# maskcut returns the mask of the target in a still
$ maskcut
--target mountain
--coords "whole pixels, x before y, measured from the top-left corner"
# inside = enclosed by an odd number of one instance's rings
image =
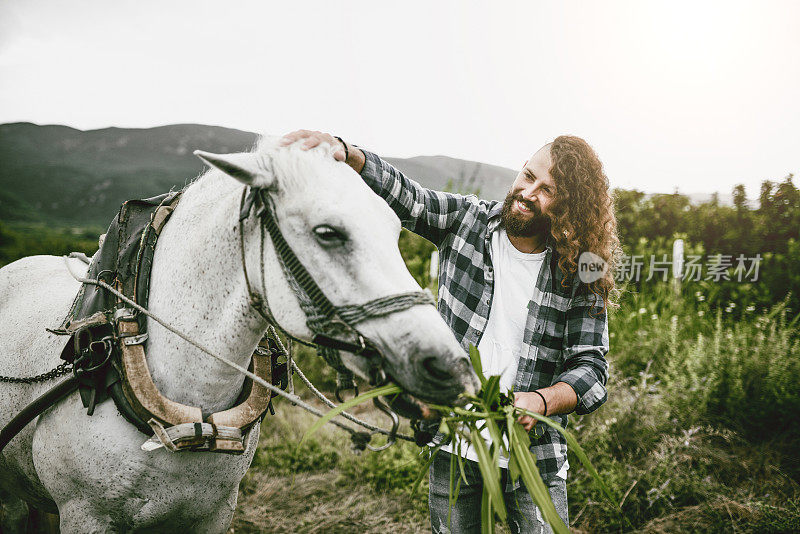
[[[33,220],[72,225],[107,225],[121,203],[128,199],[154,196],[175,187],[180,188],[202,171],[203,165],[191,152],[195,149],[223,152],[246,150],[253,146],[256,134],[226,128],[186,124],[143,129],[108,128],[99,130],[83,131],[63,126],[40,126],[28,123],[0,124],[0,220]]]
[[[106,227],[124,200],[154,196],[174,188],[181,188],[204,170],[203,163],[191,153],[197,149],[220,153],[246,151],[253,147],[258,134],[229,128],[196,124],[181,124],[142,129],[112,128],[84,131],[57,125],[42,126],[29,123],[0,124],[0,220],[44,223],[56,226]],[[483,199],[504,199],[517,171],[493,165],[441,156],[419,156],[405,159],[386,157],[385,159],[425,187],[462,193],[478,193]],[[701,194],[688,195],[693,203],[699,203],[711,197]],[[720,204],[732,205],[731,195],[719,195]]]
[[[445,156],[418,156],[406,159],[386,157],[384,159],[412,178],[426,187],[438,190],[444,190],[466,194],[471,193],[476,193],[482,198],[498,200],[502,200],[508,191],[517,173],[513,170],[488,164],[452,158]]]
[[[195,124],[182,124],[143,129],[108,128],[86,131],[55,125],[41,126],[29,123],[0,124],[0,220],[37,222],[73,226],[106,226],[123,201],[133,198],[147,198],[183,186],[203,171],[204,165],[191,152],[197,149],[220,153],[244,151],[251,149],[258,136],[254,133],[220,127]],[[406,159],[386,158],[395,166],[427,187],[464,192],[480,192],[484,198],[503,198],[516,173],[510,169],[441,156],[424,156]]]

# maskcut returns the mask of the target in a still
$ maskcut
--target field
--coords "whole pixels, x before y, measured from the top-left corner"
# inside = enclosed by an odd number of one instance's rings
[[[608,505],[574,457],[568,481],[571,527],[576,533],[627,532],[787,533],[800,531],[800,390],[796,382],[800,372],[800,276],[797,269],[799,259],[800,195],[789,178],[777,186],[765,182],[759,209],[750,209],[741,195],[735,208],[708,203],[694,208],[679,194],[646,199],[634,192],[618,192],[617,203],[625,254],[648,256],[670,253],[676,236],[686,240],[686,256],[722,253],[764,254],[758,282],[732,279],[686,281],[678,292],[661,280],[621,280],[620,308],[610,312],[609,401],[595,413],[570,419],[570,427],[620,502],[626,519]],[[329,425],[296,451],[299,439],[313,418],[279,400],[276,415],[266,417],[255,463],[242,483],[232,532],[427,532],[427,482],[414,495],[409,491],[423,461],[417,446],[403,442],[381,453],[351,454],[347,435]],[[91,254],[96,246],[96,229],[55,229],[43,226],[0,223],[0,266],[23,255],[81,250]],[[404,231],[399,245],[410,271],[423,286],[429,286],[430,244]],[[297,359],[318,387],[331,392],[335,376],[312,353],[301,353]],[[384,420],[368,406],[355,411],[378,423]]]
[[[795,378],[800,370],[800,346],[797,335],[797,318],[789,322],[784,306],[778,305],[768,313],[726,318],[723,313],[699,315],[696,306],[665,298],[658,313],[641,312],[638,296],[630,294],[612,319],[612,369],[608,403],[595,413],[575,419],[570,425],[602,476],[623,503],[623,510],[638,532],[796,532],[800,527],[800,464],[798,460],[798,431],[792,428],[800,409]],[[240,500],[233,528],[235,532],[428,532],[426,483],[415,496],[409,491],[421,463],[420,448],[404,442],[381,453],[351,454],[348,435],[330,426],[296,452],[301,434],[312,424],[312,416],[279,401],[276,416],[266,418],[258,455],[240,490]],[[575,458],[569,476],[571,528],[578,533],[623,532],[623,519],[606,504]],[[315,360],[312,353],[300,357],[323,385],[332,378]],[[381,423],[381,415],[366,407],[357,413]]]

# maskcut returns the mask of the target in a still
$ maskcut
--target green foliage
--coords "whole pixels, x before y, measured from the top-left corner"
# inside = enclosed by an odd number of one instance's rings
[[[425,465],[426,458],[422,450],[408,442],[400,441],[388,449],[379,453],[364,454],[359,463],[352,462],[342,466],[343,475],[364,481],[380,491],[395,491],[410,494],[420,469]]]
[[[665,287],[660,294],[652,293],[647,303],[640,294],[635,294],[611,317],[612,331],[611,347],[618,352],[614,362],[623,376],[634,377],[643,372],[658,377],[659,387],[669,391],[672,415],[696,414],[695,423],[717,425],[750,435],[753,440],[774,436],[776,429],[795,433],[793,422],[800,416],[800,397],[797,393],[795,377],[800,373],[800,343],[798,333],[798,314],[788,315],[786,302],[775,305],[771,310],[759,312],[732,308],[710,310],[705,300],[675,299]]]
[[[779,183],[763,182],[758,208],[749,208],[743,186],[736,186],[733,191],[734,206],[721,206],[715,199],[698,205],[691,205],[687,196],[678,194],[645,196],[641,191],[614,190],[616,213],[624,255],[643,255],[646,264],[653,254],[659,261],[665,253],[671,259],[673,239],[682,237],[689,246],[684,254],[700,254],[705,264],[709,255],[730,255],[733,265],[722,280],[706,279],[706,270],[702,272],[703,280],[683,283],[689,294],[699,290],[707,297],[709,306],[725,308],[731,302],[743,309],[749,306],[769,307],[781,301],[789,294],[788,307],[800,311],[800,274],[796,268],[800,258],[800,192],[793,183],[793,176],[789,175]],[[761,255],[758,280],[749,282],[753,276],[740,276],[734,270],[738,257],[752,258]],[[629,289],[644,291],[656,283],[640,281],[629,284]],[[643,280],[649,270],[645,264]]]
[[[409,271],[422,288],[431,286],[430,271],[430,265],[431,255],[435,248],[433,244],[423,238],[404,229],[403,229],[400,236],[399,242],[399,246],[401,254]]]
[[[779,534],[800,532],[800,499],[791,499],[782,507],[770,505],[762,503],[756,503],[757,513],[757,521],[752,527],[752,532]]]
[[[101,233],[98,229],[68,228],[59,228],[55,229],[42,226],[23,225],[0,222],[0,267],[23,257],[42,254],[63,255],[74,251],[83,252],[90,256],[98,249],[98,238]]]
[[[290,474],[301,472],[314,472],[330,470],[338,465],[340,458],[339,452],[328,447],[324,447],[317,441],[312,440],[298,444],[283,442],[269,448],[261,447],[257,453],[253,463],[254,466],[263,468],[268,466],[273,469],[283,473]]]
[[[525,414],[553,428],[563,435],[579,461],[587,470],[610,501],[615,504],[615,499],[572,434],[558,424],[543,416],[515,406],[513,396],[499,390],[499,376],[483,377],[479,351],[471,344],[469,353],[473,368],[483,384],[477,396],[466,396],[469,403],[465,408],[456,407],[434,406],[443,416],[442,425],[447,428],[456,449],[460,449],[462,442],[468,442],[476,452],[483,483],[482,509],[481,514],[482,532],[495,532],[495,517],[504,523],[508,519],[502,491],[499,461],[501,454],[507,456],[509,473],[514,481],[521,479],[533,499],[542,512],[545,520],[555,532],[568,532],[567,528],[559,516],[537,468],[535,456],[530,449],[530,436],[516,420],[521,414]],[[449,503],[456,502],[461,480],[467,481],[463,471],[463,460],[456,455],[451,456],[451,469]],[[481,433],[484,428],[492,439],[488,446]],[[440,450],[428,448],[430,454],[435,455]],[[457,480],[456,462],[461,475]]]
[[[554,428],[565,436],[580,462],[589,472],[612,502],[614,498],[571,433],[545,417],[514,406],[512,397],[500,391],[498,375],[483,380],[483,385],[478,395],[467,397],[470,403],[466,408],[430,405],[443,415],[442,424],[447,426],[457,443],[462,440],[469,442],[477,453],[484,486],[482,532],[495,532],[494,517],[506,522],[507,514],[501,486],[499,459],[501,454],[508,456],[515,480],[520,477],[554,531],[564,533],[569,531],[558,515],[536,465],[536,458],[530,450],[529,435],[515,419],[523,412]],[[400,451],[401,462],[382,463],[370,470],[372,482],[380,489],[392,488],[397,483],[414,488],[429,468],[430,460],[411,462]],[[303,446],[312,443],[313,436],[333,417],[379,396],[389,396],[402,392],[401,388],[392,383],[370,390],[327,411],[325,415],[314,422],[303,435],[294,452],[289,457],[289,464],[294,466],[303,450]],[[454,479],[455,470],[451,463],[450,503],[454,501],[457,486]],[[480,356],[473,345],[470,354],[476,372],[480,372]],[[487,445],[480,433],[483,428],[488,429],[492,443]],[[426,447],[424,457],[431,458],[439,451]],[[389,481],[388,473],[393,477],[390,486],[380,481]],[[319,450],[309,450],[310,455],[317,455]],[[301,469],[307,464],[299,463]]]
[[[637,527],[674,522],[677,526],[663,527],[665,532],[687,529],[688,524],[698,523],[692,530],[701,532],[759,531],[769,514],[789,518],[798,516],[783,506],[786,498],[797,498],[800,475],[796,460],[800,436],[795,423],[800,417],[800,402],[795,381],[800,365],[798,321],[789,317],[784,302],[765,312],[709,311],[706,300],[675,298],[667,286],[648,295],[628,293],[610,320],[612,376],[609,380],[609,401],[601,410],[576,420],[574,431],[585,449],[591,451],[600,475],[616,494],[625,495],[623,509]],[[585,470],[571,471],[570,500],[578,509],[571,512],[573,519],[580,513],[578,526],[595,531],[590,525],[603,525],[610,531],[625,528],[612,508],[599,504],[600,495]],[[570,449],[570,462],[574,464],[574,452]],[[742,513],[727,512],[725,506]],[[755,495],[760,507],[752,505]]]

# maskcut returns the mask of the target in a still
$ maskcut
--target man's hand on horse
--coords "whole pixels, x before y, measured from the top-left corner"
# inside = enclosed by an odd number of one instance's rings
[[[544,414],[544,404],[539,394],[532,392],[514,392],[514,406],[539,414]],[[538,421],[531,416],[523,414],[518,417],[517,421],[523,426],[526,431],[530,432]]]
[[[339,161],[345,161],[346,157],[344,144],[330,134],[317,131],[303,130],[298,130],[282,136],[280,143],[282,147],[305,138],[302,148],[307,150],[317,146],[323,142],[327,142],[333,147],[338,147],[333,154],[334,158]]]

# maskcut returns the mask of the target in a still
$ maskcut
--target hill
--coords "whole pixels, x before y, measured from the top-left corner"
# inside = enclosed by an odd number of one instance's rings
[[[143,129],[109,128],[86,131],[55,125],[41,126],[29,123],[0,124],[0,220],[32,222],[71,226],[106,225],[123,201],[133,198],[144,198],[183,186],[203,171],[203,165],[191,152],[196,149],[222,153],[250,150],[258,137],[255,133],[220,127],[195,124],[182,124]],[[500,167],[441,156],[425,156],[407,159],[387,158],[395,166],[428,187],[466,192],[480,192],[485,198],[502,198],[515,175],[514,171]]]
[[[34,221],[71,225],[106,225],[123,201],[133,198],[149,197],[183,185],[202,171],[203,165],[191,152],[195,149],[223,152],[248,150],[254,143],[256,134],[226,128],[185,124],[145,129],[108,128],[99,130],[83,131],[63,126],[39,126],[28,123],[0,124],[0,192],[0,219]]]

